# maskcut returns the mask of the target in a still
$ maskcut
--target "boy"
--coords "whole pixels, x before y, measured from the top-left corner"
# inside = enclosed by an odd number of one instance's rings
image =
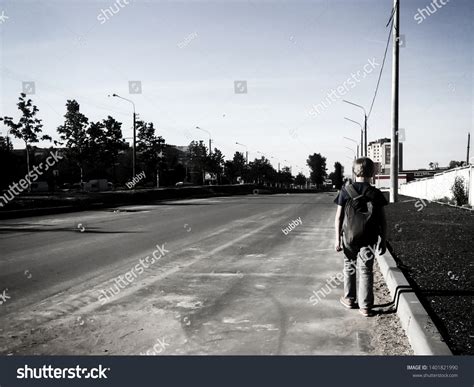
[[[369,184],[374,175],[375,167],[371,158],[363,157],[354,161],[353,172],[356,179],[354,183],[342,188],[334,202],[338,205],[335,220],[335,248],[337,252],[344,250],[344,294],[339,301],[347,308],[354,309],[358,307],[362,316],[369,317],[373,315],[372,310],[374,300],[373,289],[373,267],[378,238],[380,235],[380,254],[384,254],[386,250],[386,221],[384,207],[388,203],[381,191]],[[358,291],[356,291],[356,263],[358,263],[359,281]]]

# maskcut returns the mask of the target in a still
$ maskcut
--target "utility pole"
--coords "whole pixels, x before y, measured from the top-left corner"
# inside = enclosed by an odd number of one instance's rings
[[[132,161],[132,180],[136,175],[136,110],[134,102],[132,100],[122,97],[117,94],[113,93],[115,94],[109,95],[109,97],[114,97],[119,98],[128,102],[132,104],[133,108],[133,140]]]
[[[466,162],[467,165],[469,165],[469,161],[470,149],[470,133],[468,133],[467,151]]]
[[[398,201],[398,153],[399,149],[398,140],[399,112],[399,13],[400,7],[399,0],[394,0],[393,21],[393,47],[392,70],[392,125],[391,148],[391,153],[390,158],[391,162],[390,173],[390,202],[394,203]]]
[[[133,167],[132,170],[132,174],[134,178],[136,175],[136,113],[134,108],[133,117],[133,143],[132,162]]]
[[[368,148],[367,143],[367,114],[364,113],[364,156],[367,157]]]

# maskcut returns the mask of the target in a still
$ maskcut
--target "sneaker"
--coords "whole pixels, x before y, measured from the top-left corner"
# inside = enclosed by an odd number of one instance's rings
[[[374,316],[374,315],[373,311],[369,308],[360,308],[359,311],[364,317],[370,317]]]
[[[344,306],[349,309],[355,309],[358,307],[356,302],[354,300],[347,298],[341,296],[340,299],[340,303]]]

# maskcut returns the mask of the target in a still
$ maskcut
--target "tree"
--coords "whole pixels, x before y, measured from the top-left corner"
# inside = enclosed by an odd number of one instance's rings
[[[158,184],[159,174],[160,169],[163,163],[164,153],[163,153],[165,141],[161,136],[157,136],[153,123],[147,123],[143,121],[137,121],[136,125],[137,129],[137,153],[138,159],[142,162],[144,170],[147,170],[147,174],[149,173]]]
[[[437,162],[430,162],[429,164],[429,168],[433,170],[435,170],[439,169],[439,163]]]
[[[248,170],[245,158],[242,152],[235,152],[232,160],[226,160],[224,167],[224,173],[226,177],[231,184],[235,184],[238,177],[245,179],[248,174]]]
[[[26,99],[26,94],[22,93],[21,92],[17,106],[22,115],[18,121],[19,122],[14,122],[12,117],[5,116],[0,119],[4,124],[10,128],[10,133],[15,137],[21,140],[25,143],[25,147],[27,162],[27,172],[30,173],[30,157],[29,150],[32,144],[38,143],[40,141],[47,140],[52,141],[52,138],[48,135],[42,135],[42,120],[36,117],[39,110],[36,105],[33,104],[31,99]]]
[[[109,115],[108,118],[97,122],[91,122],[87,130],[88,140],[88,158],[90,165],[91,175],[98,177],[107,177],[107,171],[111,168],[113,180],[116,181],[116,166],[120,152],[128,147],[122,137],[121,124]]]
[[[87,130],[88,122],[88,118],[80,112],[80,104],[75,100],[67,100],[66,105],[65,123],[58,127],[57,131],[60,135],[61,141],[65,142],[65,146],[67,149],[67,154],[68,160],[75,164],[80,169],[80,181],[83,182],[84,166],[87,157],[88,139]]]
[[[104,129],[103,146],[103,158],[107,166],[112,166],[114,183],[116,179],[116,167],[118,159],[119,153],[128,147],[123,138],[121,127],[122,123],[118,122],[112,117],[108,115],[107,119],[103,120]]]
[[[456,176],[451,190],[453,194],[456,205],[461,206],[468,203],[468,190],[467,190],[464,177],[460,176]]]
[[[4,153],[8,153],[12,151],[13,150],[13,146],[10,140],[6,137],[0,136],[0,152]]]
[[[336,189],[340,190],[343,184],[343,175],[344,169],[341,163],[337,162],[335,162],[334,167],[334,178],[332,179],[333,185],[334,185]]]
[[[263,155],[260,159],[256,159],[252,162],[249,163],[249,176],[250,180],[257,184],[266,184],[275,182],[277,177],[277,173],[269,161]]]
[[[214,147],[214,152],[211,154],[207,156],[206,165],[206,169],[209,173],[217,175],[217,180],[219,184],[221,181],[222,169],[223,171],[224,158],[222,153],[219,149],[215,148]]]
[[[299,172],[295,179],[295,184],[298,186],[304,186],[306,183],[306,177],[303,173]]]
[[[457,161],[453,160],[449,162],[448,169],[451,169],[464,166],[465,164],[465,162],[463,161]]]
[[[207,149],[203,141],[192,141],[188,147],[188,151],[187,158],[190,169],[191,177],[193,183],[202,184],[204,183],[204,174],[206,166],[208,161],[207,156]]]
[[[279,183],[280,183],[288,188],[292,183],[293,183],[294,179],[291,173],[291,171],[289,167],[283,167],[279,173],[278,171],[278,177]]]
[[[319,187],[323,184],[324,180],[327,175],[326,160],[327,159],[318,153],[314,153],[314,154],[309,156],[307,160],[307,164],[311,170],[310,177],[311,181]]]

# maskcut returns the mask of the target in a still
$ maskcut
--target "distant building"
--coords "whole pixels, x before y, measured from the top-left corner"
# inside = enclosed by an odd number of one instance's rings
[[[390,174],[391,141],[389,138],[383,138],[369,143],[367,149],[367,156],[373,160],[376,164],[377,168],[377,174]],[[399,142],[399,170],[402,171],[403,169],[403,143]]]

